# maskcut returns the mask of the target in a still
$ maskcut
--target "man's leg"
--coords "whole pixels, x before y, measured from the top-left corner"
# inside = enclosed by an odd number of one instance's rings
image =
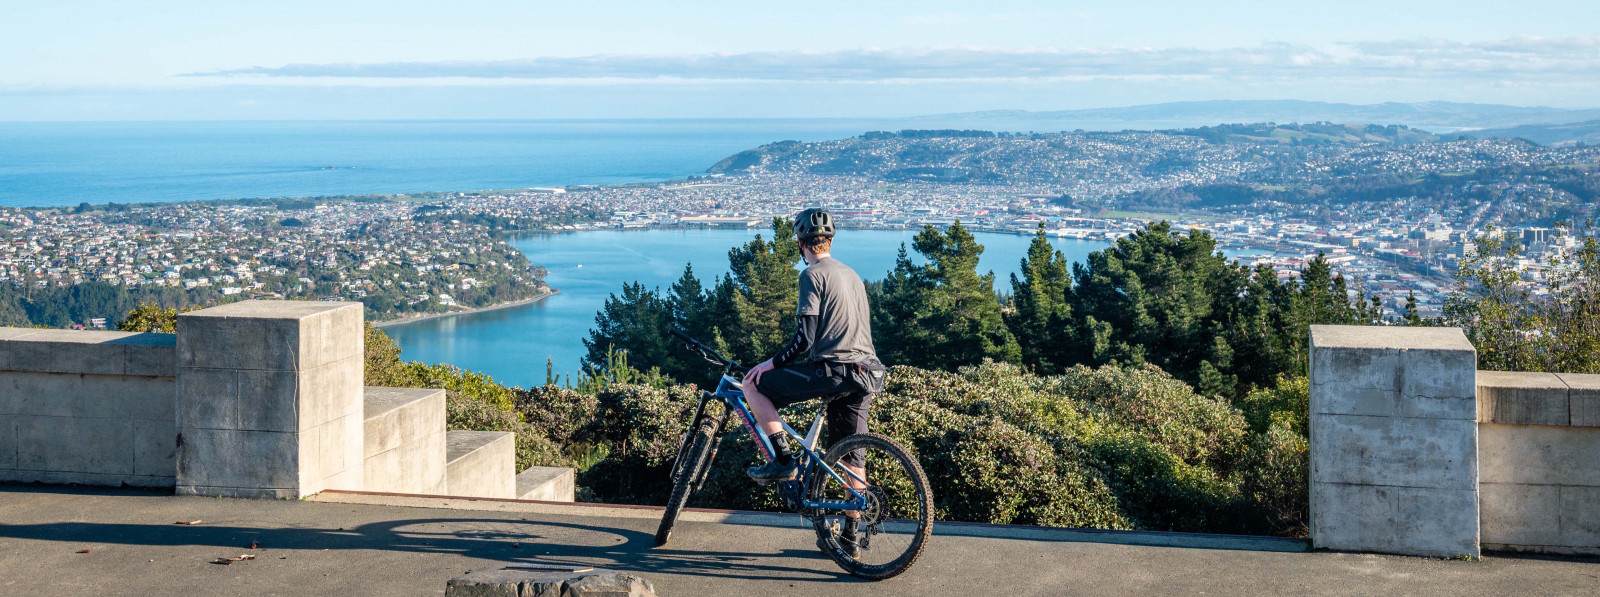
[[[790,456],[788,440],[783,432],[777,409],[787,405],[832,394],[840,390],[841,380],[829,375],[826,368],[815,364],[803,364],[795,366],[774,369],[762,374],[757,384],[747,384],[744,388],[746,399],[762,433],[768,438],[773,448],[773,461],[746,470],[752,479],[763,483],[781,480],[792,480],[797,474],[796,464]]]
[[[851,435],[868,432],[868,420],[872,396],[865,392],[837,399],[827,405],[828,442],[830,446]],[[858,450],[841,457],[840,464],[854,475],[846,478],[852,488],[859,490],[866,488],[867,473],[865,464],[864,451]]]
[[[758,426],[764,435],[768,436],[781,432],[782,428],[777,409],[769,398],[759,391],[759,384],[751,384],[743,387],[744,395],[752,413],[758,422]]]
[[[864,392],[834,400],[827,407],[828,442],[830,447],[848,436],[868,432],[868,418],[872,395]],[[840,466],[850,473],[845,476],[845,480],[851,488],[860,491],[867,489],[868,485],[864,450],[856,450],[841,457]],[[851,557],[859,557],[858,537],[859,511],[850,510],[845,512],[846,518],[840,530],[839,541],[841,545]]]

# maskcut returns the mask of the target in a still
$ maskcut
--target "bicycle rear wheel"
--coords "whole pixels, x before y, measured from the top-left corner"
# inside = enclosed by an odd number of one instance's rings
[[[702,417],[700,423],[685,440],[688,448],[680,457],[673,473],[674,485],[656,535],[655,545],[659,547],[667,542],[679,515],[689,499],[704,469],[710,464],[711,450],[718,422],[712,417]]]
[[[876,580],[891,578],[909,569],[920,555],[931,533],[933,518],[933,495],[927,476],[910,452],[892,440],[878,433],[854,434],[837,442],[829,449],[824,461],[848,481],[850,477],[838,463],[850,451],[860,449],[865,451],[867,489],[858,491],[867,498],[867,508],[860,512],[856,542],[857,554],[851,555],[840,537],[847,515],[843,510],[821,510],[812,512],[819,547],[842,568],[854,576]],[[848,501],[852,496],[848,490],[824,471],[818,471],[811,476],[807,493],[810,501]]]

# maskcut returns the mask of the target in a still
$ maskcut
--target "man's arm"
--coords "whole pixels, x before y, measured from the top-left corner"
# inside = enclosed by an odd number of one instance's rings
[[[817,315],[800,315],[798,319],[798,323],[795,335],[788,344],[771,359],[774,367],[783,367],[800,360],[807,355],[816,337],[819,318]]]

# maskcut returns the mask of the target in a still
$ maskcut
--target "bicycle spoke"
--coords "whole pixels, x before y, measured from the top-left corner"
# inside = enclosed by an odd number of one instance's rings
[[[878,578],[892,576],[905,568],[919,553],[929,528],[931,513],[931,499],[919,469],[884,444],[875,440],[862,442],[860,447],[865,450],[867,487],[855,490],[865,498],[866,506],[862,511],[829,510],[818,513],[817,530],[826,551],[836,546],[849,546],[849,537],[843,532],[850,519],[856,519],[855,545],[858,552],[852,557],[830,554],[855,575]],[[850,491],[829,476],[812,482],[811,497],[812,501],[849,502],[856,496]],[[830,452],[830,462],[843,478],[852,478],[834,459],[843,455]]]

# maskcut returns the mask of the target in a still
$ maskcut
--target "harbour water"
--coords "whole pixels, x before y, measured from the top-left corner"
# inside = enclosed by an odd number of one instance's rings
[[[525,387],[541,384],[546,380],[546,359],[552,359],[557,372],[576,372],[585,349],[582,343],[609,294],[619,292],[623,283],[637,281],[664,291],[681,276],[687,263],[707,287],[728,271],[727,250],[753,238],[757,230],[688,229],[684,230],[589,231],[573,233],[529,235],[513,242],[532,262],[549,268],[548,283],[562,292],[534,304],[392,326],[384,330],[402,346],[404,359],[435,363],[446,363],[490,374],[500,382]],[[833,251],[838,259],[857,270],[864,279],[881,279],[894,265],[901,243],[910,244],[915,231],[849,230],[840,232]],[[979,270],[996,272],[996,289],[1009,289],[1009,274],[1016,272],[1032,237],[997,233],[975,233],[984,248]],[[1081,262],[1088,253],[1106,247],[1102,241],[1051,239],[1070,261]]]

